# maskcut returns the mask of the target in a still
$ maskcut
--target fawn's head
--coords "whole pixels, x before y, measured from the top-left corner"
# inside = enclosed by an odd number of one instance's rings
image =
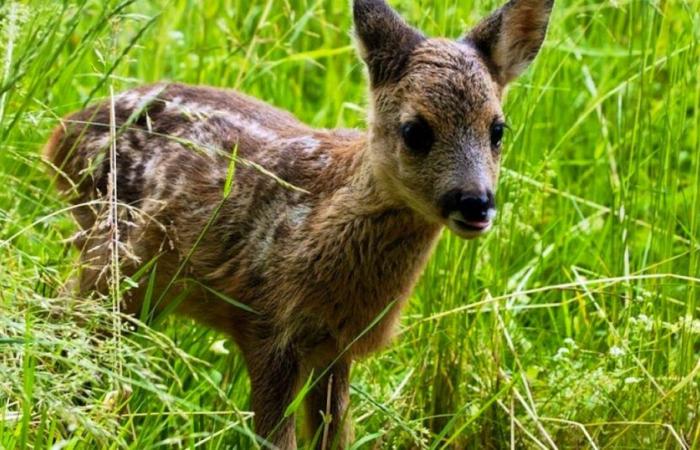
[[[431,221],[443,223],[461,237],[472,238],[488,230],[495,213],[494,193],[499,171],[502,135],[506,126],[501,108],[501,100],[505,86],[523,71],[539,51],[545,35],[553,0],[512,0],[492,14],[459,40],[428,38],[409,26],[382,0],[354,0],[353,9],[356,35],[360,53],[368,68],[371,91],[370,129],[371,155],[375,172],[393,194]]]

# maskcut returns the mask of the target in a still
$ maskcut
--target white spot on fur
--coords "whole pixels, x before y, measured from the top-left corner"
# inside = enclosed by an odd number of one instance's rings
[[[271,227],[260,242],[259,251],[260,249],[259,257],[259,261],[264,262],[268,261],[268,256],[272,248],[274,240],[274,228]]]
[[[314,154],[320,145],[319,141],[310,135],[302,136],[286,140],[285,143],[287,145],[298,146],[301,151],[306,154]]]
[[[187,182],[187,178],[184,174],[180,174],[177,178],[172,184],[168,193],[169,197],[173,198],[177,198],[182,194],[186,192]]]
[[[320,167],[326,167],[330,164],[330,159],[329,155],[324,153],[325,154],[322,154],[318,155],[317,161],[317,165]]]
[[[239,128],[246,134],[257,140],[268,142],[278,139],[279,135],[259,122],[255,121],[236,112],[230,111],[220,110],[207,105],[194,102],[183,102],[180,97],[175,97],[166,103],[166,110],[174,111],[192,116],[203,121],[211,117],[219,117],[231,123],[234,127]]]
[[[118,103],[124,107],[130,109],[135,108],[139,101],[143,98],[143,94],[133,91],[128,91],[115,97],[115,103]]]
[[[199,122],[191,125],[187,129],[188,140],[197,146],[197,150],[203,151],[209,154],[209,148],[207,144],[210,140],[211,131],[205,122]]]
[[[330,162],[330,157],[327,153],[319,152],[320,142],[312,135],[306,135],[283,140],[282,142],[282,146],[287,148],[293,156],[302,156],[307,158],[319,168],[325,168]]]
[[[181,105],[183,104],[183,100],[180,96],[176,96],[167,102],[166,103],[166,108],[169,106],[176,106]]]
[[[145,93],[136,91],[129,91],[122,93],[115,97],[115,102],[128,109],[132,109],[137,110],[141,109],[153,100],[157,95],[163,91],[163,85],[157,85]]]
[[[289,220],[292,226],[298,226],[304,223],[306,219],[311,211],[311,208],[306,205],[303,204],[292,207],[288,214]]]
[[[271,141],[277,139],[278,135],[272,131],[266,128],[257,122],[245,120],[241,118],[238,122],[245,132],[249,134],[257,139],[267,141]]]
[[[144,178],[147,179],[154,178],[156,174],[157,166],[158,168],[159,159],[157,156],[153,156],[147,160],[144,167]]]
[[[99,150],[103,150],[107,148],[111,144],[110,139],[111,137],[109,133],[102,133],[96,138],[88,144],[92,148]]]

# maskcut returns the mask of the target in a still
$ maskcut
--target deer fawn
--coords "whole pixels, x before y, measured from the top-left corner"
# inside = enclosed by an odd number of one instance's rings
[[[351,361],[383,346],[389,339],[401,309],[426,262],[443,226],[464,238],[475,238],[490,229],[496,211],[494,197],[505,125],[500,103],[504,89],[534,58],[544,40],[553,0],[511,0],[458,40],[428,38],[409,26],[382,0],[355,0],[353,4],[355,31],[360,54],[368,69],[370,86],[369,132],[311,129],[288,114],[256,100],[228,90],[170,84],[143,86],[69,116],[54,132],[45,149],[45,157],[55,170],[58,189],[73,198],[75,219],[83,230],[78,240],[83,266],[79,281],[79,294],[106,293],[116,232],[123,274],[132,275],[144,262],[154,262],[157,311],[176,300],[178,311],[229,334],[240,347],[249,371],[256,432],[275,446],[288,450],[296,447],[294,417],[285,417],[285,409],[312,371],[320,378],[305,398],[309,430],[324,433],[319,446],[344,448],[352,436],[346,419]],[[122,309],[133,314],[141,309],[147,282],[123,294]],[[109,208],[120,219],[113,233],[103,226]]]

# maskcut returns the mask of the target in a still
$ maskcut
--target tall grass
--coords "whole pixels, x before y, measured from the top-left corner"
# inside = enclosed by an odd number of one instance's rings
[[[412,298],[394,346],[356,365],[353,374],[352,398],[357,448],[700,448],[700,20],[700,10],[693,0],[558,0],[546,44],[534,67],[510,89],[505,112],[513,129],[508,138],[498,198],[501,208],[494,232],[478,242],[463,242],[446,232]],[[363,127],[366,87],[362,68],[350,44],[350,12],[347,0],[106,0],[0,1],[0,429],[0,448],[254,448],[247,376],[240,355],[225,337],[173,316],[153,328],[126,317],[120,321],[133,331],[115,339],[97,339],[95,331],[113,323],[112,305],[75,299],[64,285],[75,271],[75,252],[64,242],[76,231],[64,204],[57,199],[38,152],[60,116],[119,90],[162,79],[236,88],[270,102],[319,127]],[[433,35],[459,36],[495,5],[495,1],[392,1],[412,23]]]

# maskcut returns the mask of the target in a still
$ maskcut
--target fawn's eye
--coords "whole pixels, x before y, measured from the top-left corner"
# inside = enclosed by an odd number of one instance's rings
[[[506,126],[503,122],[494,122],[491,126],[490,132],[490,136],[491,144],[494,149],[498,149],[500,148],[503,136]]]
[[[401,125],[400,132],[405,144],[408,149],[415,153],[424,154],[429,152],[434,142],[434,132],[424,119],[419,117]]]

